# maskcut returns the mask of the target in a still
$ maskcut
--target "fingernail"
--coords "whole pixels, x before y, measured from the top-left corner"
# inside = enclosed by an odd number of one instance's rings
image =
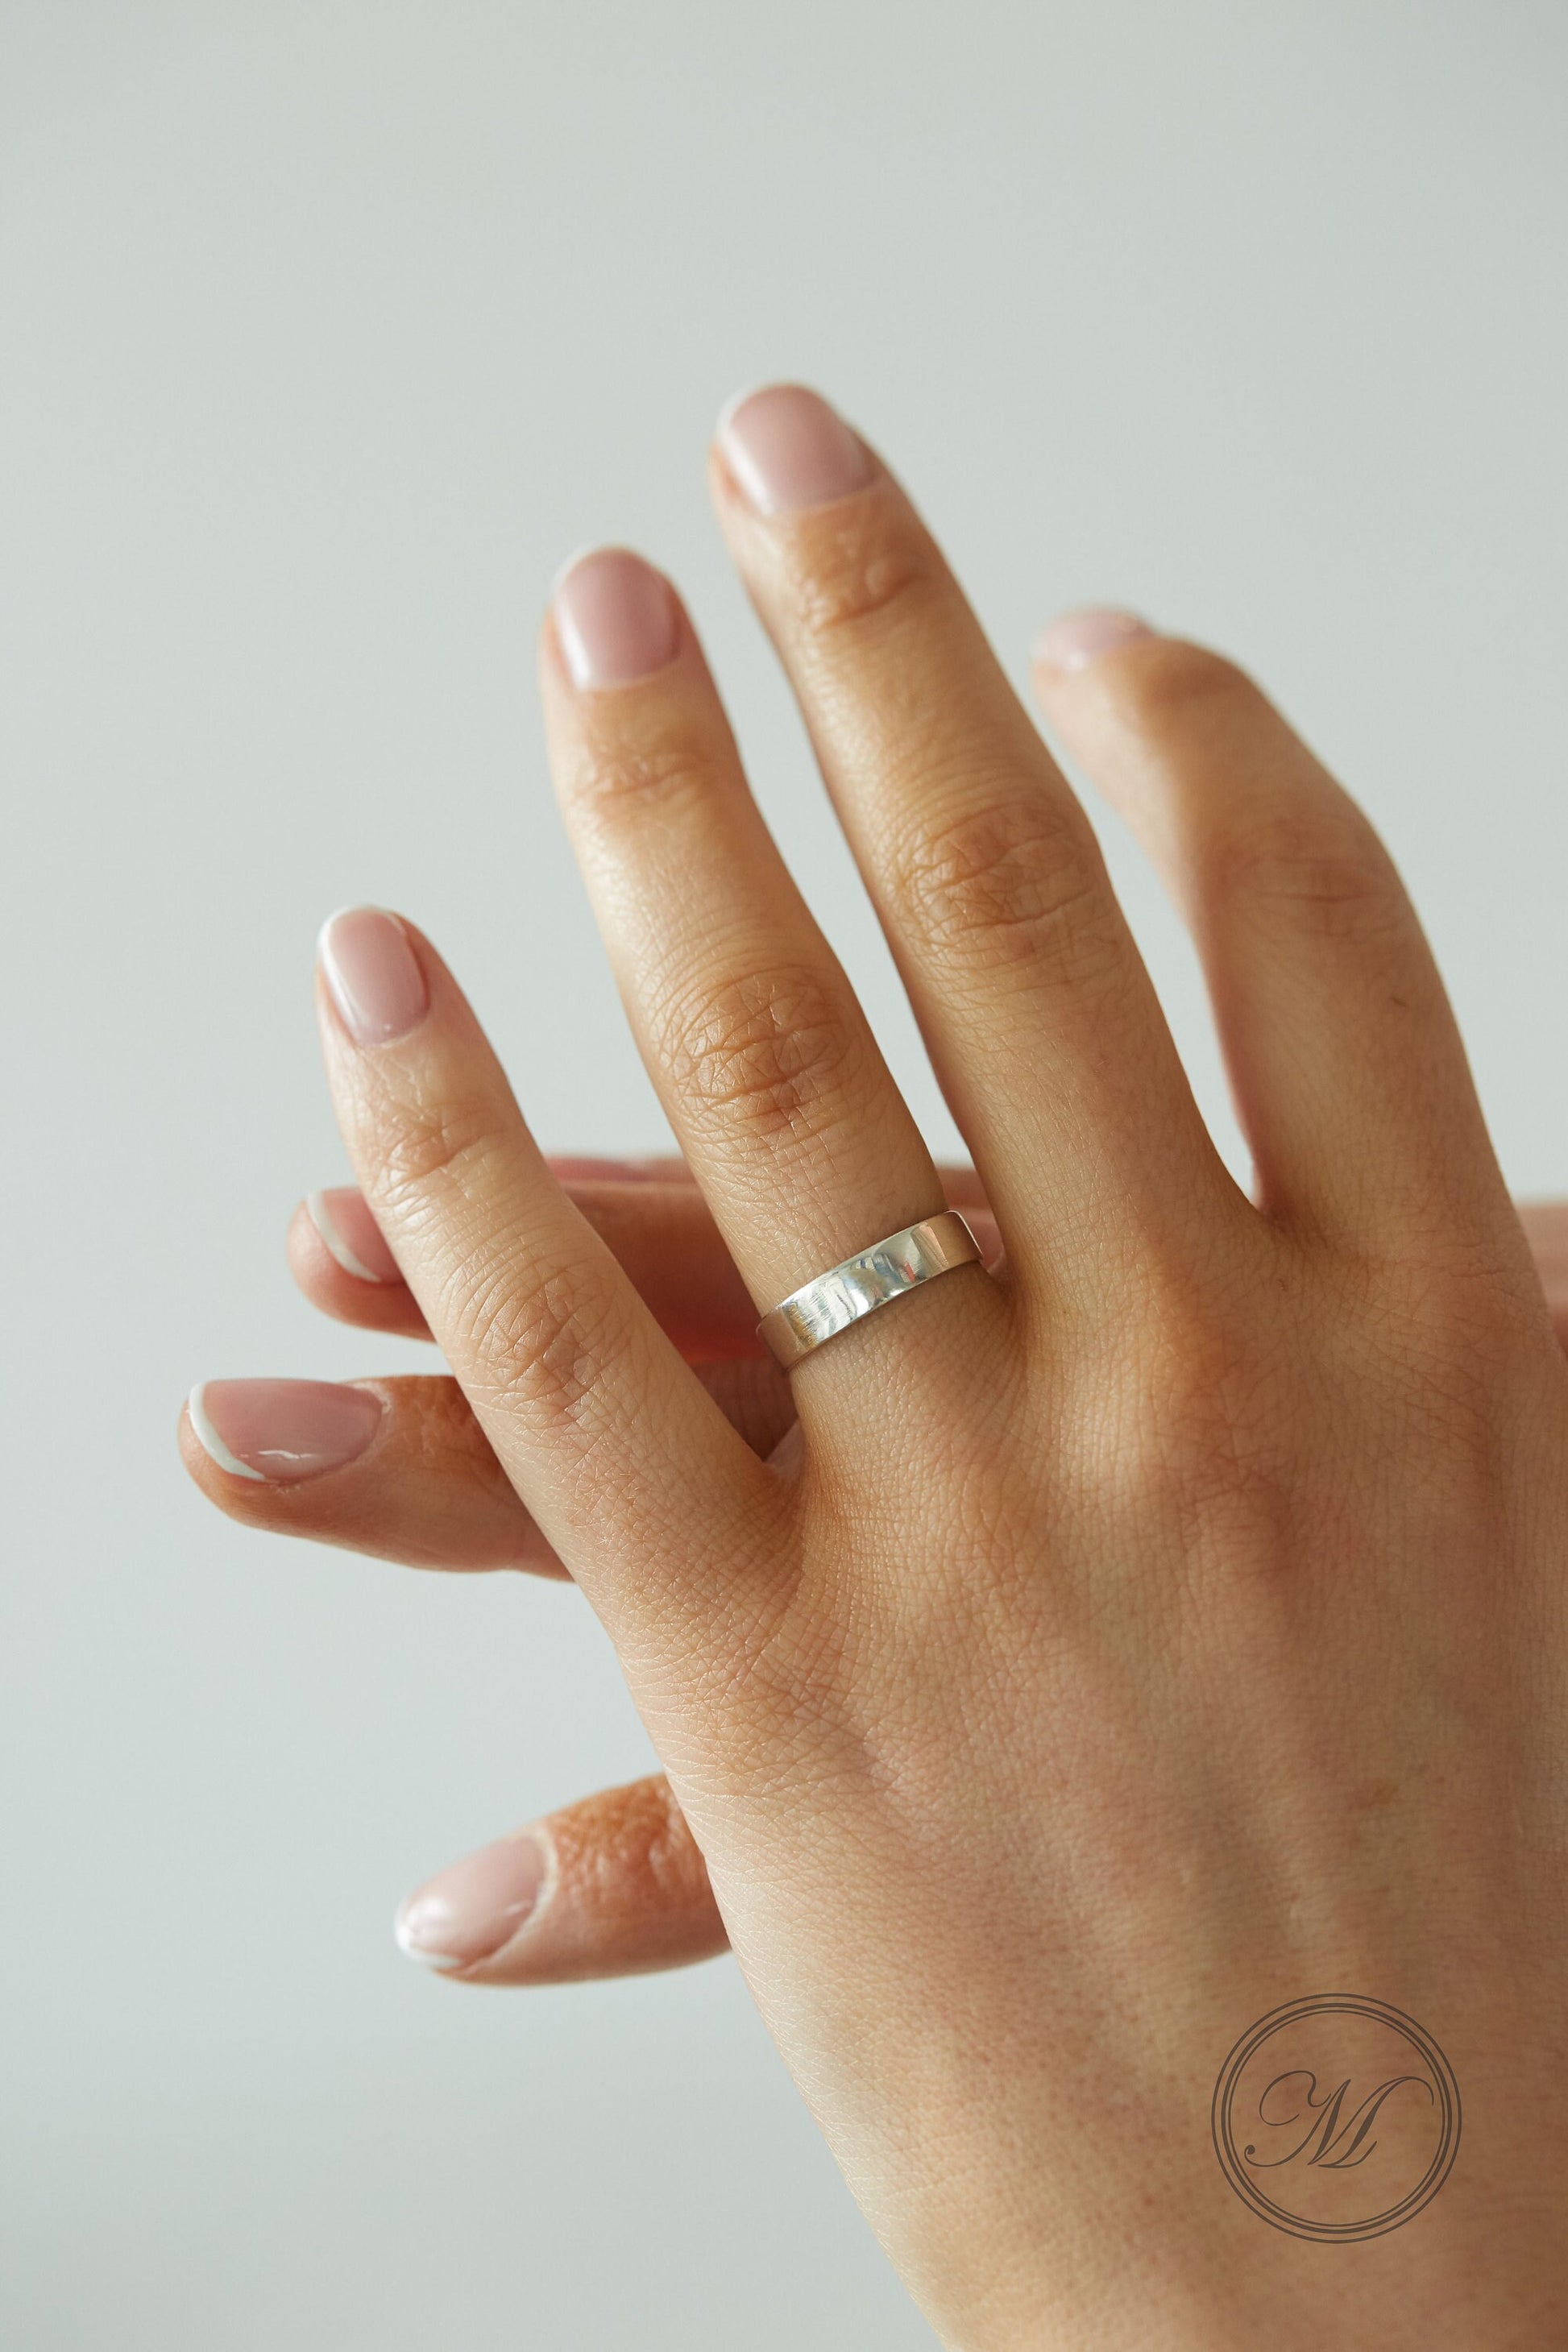
[[[404,1277],[363,1195],[354,1188],[333,1188],[311,1192],[304,1202],[309,1217],[328,1251],[343,1270],[358,1279],[378,1285],[399,1284]]]
[[[864,487],[870,478],[870,464],[859,439],[826,402],[805,385],[775,384],[736,396],[721,415],[715,438],[731,474],[753,508],[765,516],[809,509],[846,496]]]
[[[572,680],[579,688],[593,689],[632,683],[673,661],[679,639],[675,599],[665,577],[629,549],[596,548],[570,560],[558,576],[551,595],[557,634]]]
[[[207,1454],[229,1475],[268,1483],[294,1483],[346,1465],[366,1451],[383,1422],[383,1402],[372,1391],[347,1385],[289,1380],[210,1381],[195,1388],[186,1402],[190,1423]]]
[[[1041,631],[1033,646],[1034,659],[1042,666],[1074,672],[1084,669],[1103,654],[1120,646],[1157,634],[1145,621],[1131,613],[1110,608],[1085,608],[1057,617]]]
[[[546,1833],[531,1828],[486,1846],[448,1867],[404,1901],[394,1922],[396,1942],[407,1957],[437,1969],[459,1969],[494,1957],[525,1925],[537,1919],[553,1893],[554,1854]]]
[[[430,1002],[425,978],[404,926],[394,914],[375,907],[357,907],[338,911],[323,926],[318,946],[319,961],[340,1014],[352,1037],[362,1046],[376,1046],[405,1035],[422,1018]]]

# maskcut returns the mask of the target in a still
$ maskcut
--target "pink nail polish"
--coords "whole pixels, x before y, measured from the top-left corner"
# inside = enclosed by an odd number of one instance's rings
[[[869,482],[871,468],[859,439],[829,404],[807,387],[787,383],[768,386],[736,397],[721,414],[715,438],[730,471],[751,504],[764,517],[808,509],[851,494]]]
[[[312,1192],[306,1199],[306,1210],[321,1239],[338,1265],[354,1278],[378,1285],[398,1284],[404,1277],[363,1195],[354,1188],[331,1188]]]
[[[426,980],[405,929],[395,916],[375,906],[341,909],[323,927],[318,947],[319,961],[342,1022],[356,1044],[374,1047],[403,1036],[423,1017],[430,1003]]]
[[[573,683],[584,690],[630,684],[667,666],[675,657],[679,641],[675,598],[665,577],[629,549],[607,547],[592,550],[570,561],[557,578],[552,599],[557,634]]]
[[[197,1437],[211,1458],[229,1475],[262,1482],[294,1483],[347,1465],[366,1451],[382,1424],[384,1407],[372,1391],[346,1385],[289,1380],[209,1381],[192,1390],[186,1412]]]
[[[1040,633],[1034,645],[1034,658],[1041,666],[1075,673],[1087,667],[1101,655],[1135,641],[1152,637],[1156,634],[1143,619],[1128,612],[1106,608],[1085,608],[1057,617]]]
[[[405,1900],[396,1916],[394,1935],[406,1957],[443,1970],[467,1967],[493,1957],[527,1924],[537,1919],[552,1894],[555,1875],[554,1855],[546,1832],[531,1828],[492,1843],[454,1864]]]

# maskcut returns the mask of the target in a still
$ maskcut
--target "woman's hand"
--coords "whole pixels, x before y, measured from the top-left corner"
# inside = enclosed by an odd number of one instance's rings
[[[346,1142],[372,1214],[509,1481],[610,1631],[762,2010],[895,2262],[953,2345],[1531,2344],[1558,2340],[1568,2133],[1554,2092],[1568,2044],[1563,1721],[1568,1380],[1419,928],[1372,831],[1249,682],[1222,660],[1110,615],[1079,616],[1047,640],[1036,675],[1047,716],[1143,836],[1194,925],[1259,1177],[1256,1206],[1232,1185],[1205,1131],[1087,826],[910,508],[875,457],[809,394],[756,394],[728,419],[711,476],[721,523],[789,674],[1006,1246],[1001,1268],[963,1267],[807,1356],[794,1376],[795,1433],[764,1460],[696,1378],[605,1241],[551,1176],[450,974],[419,933],[373,908],[335,918],[322,942],[322,1038]],[[600,552],[566,575],[542,639],[546,711],[563,804],[650,1070],[731,1257],[757,1307],[941,1204],[942,1187],[843,978],[760,824],[689,621],[665,582],[626,553]],[[1338,2254],[1249,2210],[1215,2163],[1210,2103],[1226,2053],[1254,2021],[1304,1995],[1364,1996],[1413,2017],[1443,2045],[1464,2089],[1464,2149],[1439,2210]],[[1375,2134],[1324,2136],[1308,2187],[1336,2228],[1419,2156],[1426,2116],[1389,2094]],[[236,1478],[258,1468],[218,1426]]]
[[[206,1382],[197,1396],[184,1453],[195,1477],[221,1509],[247,1524],[421,1567],[466,1571],[511,1568],[558,1580],[569,1575],[510,1484],[458,1383],[449,1375],[383,1378],[339,1386],[310,1381]],[[700,1855],[663,1774],[581,1799],[461,1859],[400,1906],[397,1937],[408,1957],[471,1982],[516,1986],[628,1974],[696,1962],[726,1948],[727,1939]],[[791,1387],[757,1340],[755,1310],[691,1174],[680,1160],[621,1162],[554,1158],[550,1166],[746,1443],[766,1459],[795,1425]],[[322,1313],[356,1327],[426,1339],[431,1333],[362,1194],[349,1187],[316,1191],[298,1205],[288,1232],[288,1259],[302,1292]],[[996,1229],[972,1169],[942,1169],[943,1190],[994,1256]],[[329,1416],[351,1449],[321,1449]]]
[[[581,1799],[462,1858],[414,1895],[398,1911],[398,1938],[408,1956],[468,1982],[512,1987],[615,1976],[696,1962],[726,1948],[727,1938],[699,1852],[662,1773]],[[461,1571],[509,1567],[559,1580],[567,1575],[504,1475],[458,1383],[447,1376],[359,1382],[380,1401],[373,1444],[346,1462],[284,1480],[235,1478],[203,1452],[191,1456],[196,1477],[221,1509],[254,1527],[339,1545],[415,1566]],[[617,1161],[552,1158],[549,1165],[730,1418],[765,1459],[795,1423],[791,1391],[757,1340],[755,1311],[691,1173],[681,1160]],[[428,1327],[360,1192],[347,1187],[314,1192],[298,1205],[288,1232],[288,1259],[301,1291],[324,1315],[356,1327],[429,1339]],[[1568,1202],[1516,1204],[1561,1343],[1568,1347]],[[996,1227],[972,1168],[940,1168],[944,1199],[964,1212],[989,1261],[997,1255]],[[268,1410],[310,1408],[319,1383],[260,1383]],[[538,1903],[538,1853],[549,1856],[550,1901]]]

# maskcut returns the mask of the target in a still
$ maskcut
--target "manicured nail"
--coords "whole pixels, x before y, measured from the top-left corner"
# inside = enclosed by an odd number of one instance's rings
[[[187,1415],[208,1456],[231,1475],[264,1482],[294,1483],[344,1465],[366,1451],[382,1423],[384,1404],[373,1391],[353,1386],[291,1380],[212,1381],[197,1385],[187,1401]]]
[[[304,1202],[309,1217],[328,1251],[343,1270],[358,1279],[378,1285],[399,1284],[404,1277],[363,1195],[354,1188],[333,1188],[311,1192]]]
[[[395,916],[375,906],[341,909],[323,926],[318,947],[319,961],[340,1014],[352,1037],[362,1046],[376,1046],[406,1034],[423,1016],[430,1002],[425,978],[405,928]]]
[[[590,690],[627,684],[651,674],[673,661],[679,646],[679,625],[675,599],[666,578],[629,549],[595,548],[569,561],[553,585],[552,601],[558,637],[574,685]]]
[[[1135,640],[1151,637],[1156,634],[1141,617],[1124,611],[1104,608],[1085,608],[1057,617],[1039,635],[1033,648],[1035,660],[1042,666],[1074,672],[1085,669],[1101,655]]]
[[[721,415],[716,439],[730,471],[751,504],[761,513],[768,516],[812,508],[851,494],[869,481],[871,469],[863,445],[833,408],[816,393],[799,384],[771,385],[736,397]]]
[[[404,1901],[395,1919],[395,1937],[406,1957],[440,1970],[465,1968],[492,1958],[527,1924],[536,1922],[554,1891],[554,1852],[545,1832],[531,1828],[486,1846],[448,1867]]]

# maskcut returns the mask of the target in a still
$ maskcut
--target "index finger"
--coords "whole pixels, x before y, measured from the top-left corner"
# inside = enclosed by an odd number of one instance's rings
[[[385,909],[363,907],[335,915],[321,933],[319,998],[323,1054],[346,1148],[377,1224],[503,1466],[540,1527],[618,1641],[623,1631],[639,1641],[699,1614],[705,1635],[742,1583],[748,1621],[756,1612],[755,1575],[763,1560],[780,1559],[783,1492],[688,1370],[604,1242],[562,1192],[532,1139],[479,1023],[428,940]]]

